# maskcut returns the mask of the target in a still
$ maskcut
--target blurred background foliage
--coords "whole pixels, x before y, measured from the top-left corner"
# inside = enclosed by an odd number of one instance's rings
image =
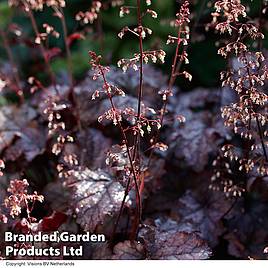
[[[76,81],[83,79],[89,69],[88,59],[88,51],[92,50],[104,56],[106,63],[115,65],[120,58],[131,57],[133,53],[138,52],[138,41],[127,33],[122,40],[118,38],[117,33],[125,26],[136,26],[136,15],[134,10],[128,15],[122,18],[119,17],[119,7],[111,7],[107,1],[102,1],[108,8],[103,9],[98,18],[93,24],[82,25],[75,20],[75,15],[80,11],[87,11],[91,4],[91,1],[81,0],[66,0],[67,5],[64,11],[69,35],[77,32],[82,33],[86,37],[82,40],[74,41],[71,46],[74,74]],[[188,48],[190,63],[187,67],[189,71],[193,76],[193,81],[188,83],[179,79],[178,83],[182,90],[188,90],[195,87],[200,86],[208,88],[218,86],[219,82],[219,72],[224,69],[226,63],[221,57],[217,55],[217,41],[220,37],[212,31],[206,31],[204,26],[211,21],[211,13],[213,9],[213,1],[201,0],[191,0],[191,7],[192,16],[191,27],[191,42]],[[42,58],[38,49],[34,43],[34,35],[29,19],[22,10],[18,9],[10,8],[6,0],[0,0],[0,28],[8,32],[8,26],[15,27],[14,23],[21,29],[22,35],[18,37],[11,33],[8,33],[10,41],[11,48],[15,56],[16,63],[19,65],[20,76],[24,78],[31,76],[37,76],[44,84],[48,80],[42,62]],[[162,48],[167,52],[166,64],[159,66],[167,75],[170,71],[172,58],[174,50],[174,46],[170,45],[166,45],[167,36],[174,33],[174,29],[169,24],[170,20],[174,18],[181,1],[169,0],[152,0],[152,7],[158,14],[158,19],[153,19],[148,16],[144,16],[144,25],[152,29],[154,33],[146,39],[144,43],[145,48]],[[50,37],[48,47],[51,48],[58,47],[62,50],[59,56],[53,58],[52,63],[53,69],[62,80],[66,79],[66,70],[67,66],[62,35],[59,39]],[[60,19],[53,15],[53,11],[48,7],[42,12],[34,12],[41,32],[43,31],[42,24],[45,23],[54,26],[57,31],[62,34]],[[250,17],[258,19],[262,1],[245,1],[250,7]],[[0,42],[0,62],[3,66],[7,60],[6,54]],[[126,4],[135,6],[135,0],[124,1]],[[267,39],[264,39],[264,46],[267,47]]]

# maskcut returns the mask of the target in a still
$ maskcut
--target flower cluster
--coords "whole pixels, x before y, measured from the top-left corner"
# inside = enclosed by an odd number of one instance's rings
[[[91,6],[89,10],[85,12],[80,11],[80,12],[77,13],[75,18],[76,18],[77,21],[81,21],[84,24],[93,23],[97,18],[99,13],[102,6],[102,3],[99,1],[93,1]]]
[[[215,172],[211,178],[211,182],[208,188],[214,191],[220,191],[224,193],[225,193],[226,197],[240,197],[245,191],[245,184],[238,180],[234,173],[233,172],[230,163],[227,161],[226,156],[220,154],[213,162],[212,165],[215,169]]]
[[[183,76],[190,81],[192,80],[192,76],[189,72],[185,71],[180,71],[182,63],[189,64],[188,54],[186,50],[190,36],[189,24],[190,22],[189,15],[190,17],[189,5],[189,1],[184,1],[179,11],[176,15],[176,20],[172,25],[177,28],[177,36],[173,36],[169,35],[166,43],[167,45],[172,44],[176,44],[175,54],[173,60],[170,78],[169,81],[169,85],[167,89],[159,91],[159,93],[162,97],[164,103],[161,112],[161,117],[160,121],[162,126],[163,118],[166,112],[168,97],[173,95],[172,90],[174,84],[177,76]],[[179,115],[179,121],[184,123],[185,119],[182,115]]]
[[[121,110],[116,108],[112,102],[112,98],[115,93],[119,91],[123,93],[119,94],[125,96],[125,93],[120,89],[119,89],[115,86],[108,83],[105,77],[108,71],[109,73],[110,69],[110,68],[101,65],[101,56],[97,56],[96,52],[90,51],[89,54],[91,58],[90,63],[91,66],[93,71],[94,71],[93,80],[96,80],[101,78],[104,81],[102,90],[96,90],[93,94],[91,98],[93,100],[94,100],[99,97],[101,93],[103,93],[108,96],[112,105],[111,106],[112,108],[107,111],[102,115],[99,116],[98,121],[100,122],[105,118],[112,121],[114,125],[116,125],[120,122],[122,121],[122,117]]]
[[[30,10],[29,9],[37,11],[41,11],[43,10],[45,5],[49,7],[65,7],[66,3],[65,4],[65,0],[10,0],[8,1],[10,6],[16,6],[14,7],[22,6],[26,12]]]
[[[9,0],[8,2],[10,6],[18,7],[22,6],[25,10],[26,11],[30,10],[28,9],[37,10],[43,10],[44,5],[44,1],[42,0]]]
[[[231,29],[231,23],[238,22],[240,16],[245,17],[247,16],[246,12],[246,8],[241,2],[241,0],[220,0],[222,1],[217,1],[214,5],[216,12],[212,13],[213,19],[216,23],[217,22],[217,18],[221,16],[225,19],[225,22],[217,24],[216,29],[219,29],[222,25],[226,25],[227,29]]]
[[[65,124],[62,120],[61,112],[66,109],[68,105],[64,103],[60,104],[51,96],[49,96],[46,102],[47,102],[47,106],[44,111],[44,114],[47,116],[48,120],[48,125],[49,133],[48,133],[51,137],[55,136],[57,140],[54,144],[52,148],[52,152],[56,155],[60,154],[66,142],[73,142],[74,138],[69,135],[68,134],[65,128]]]
[[[65,0],[46,0],[44,1],[47,6],[50,7],[62,7],[62,8],[66,6],[66,4]]]
[[[149,60],[154,63],[156,63],[158,60],[160,63],[164,63],[166,54],[165,51],[161,50],[155,50],[153,51],[144,51],[142,55],[143,62],[146,64],[150,61]],[[117,64],[118,66],[118,67],[122,68],[123,72],[126,72],[129,68],[133,68],[136,72],[138,70],[138,66],[140,59],[140,53],[135,53],[133,57],[134,58],[126,59],[120,59]]]
[[[42,41],[46,41],[50,35],[56,38],[59,38],[60,34],[54,29],[54,27],[46,23],[45,24],[44,22],[43,27],[45,31],[44,33],[40,33],[39,35],[35,37],[35,43],[37,44],[41,44]]]
[[[122,17],[126,15],[130,14],[130,9],[137,9],[137,14],[140,19],[139,19],[137,27],[132,29],[127,26],[123,27],[121,31],[118,34],[118,36],[121,40],[128,31],[130,33],[139,39],[141,49],[142,45],[142,40],[146,38],[147,36],[152,34],[152,30],[149,28],[142,25],[142,18],[146,13],[154,19],[158,18],[157,17],[157,12],[151,9],[146,9],[142,16],[141,12],[139,4],[137,7],[121,6],[119,16]],[[132,68],[137,71],[141,61],[146,64],[150,61],[156,63],[158,59],[160,63],[164,63],[166,54],[165,51],[161,50],[143,51],[143,48],[139,53],[135,53],[132,58],[124,59],[120,59],[118,62],[118,67],[122,68],[125,73],[129,68]],[[147,6],[151,5],[151,1],[147,1]]]
[[[143,107],[142,112],[142,119],[140,123],[141,124],[137,124],[137,112],[131,107],[126,107],[122,109],[116,106],[113,100],[113,96],[120,96],[125,97],[125,92],[121,89],[107,81],[106,76],[110,69],[111,68],[101,65],[101,56],[97,56],[95,52],[90,51],[89,54],[91,58],[90,63],[94,72],[92,79],[95,80],[99,79],[103,80],[103,84],[102,88],[95,91],[90,99],[94,100],[100,97],[101,94],[109,98],[111,106],[106,112],[98,117],[98,121],[102,122],[104,119],[110,121],[114,124],[113,125],[117,126],[124,128],[120,125],[124,117],[128,122],[132,122],[132,126],[131,126],[126,129],[124,129],[124,133],[128,131],[130,132],[132,131],[135,135],[138,131],[141,135],[145,134],[141,127],[145,126],[150,130],[150,124],[152,121],[146,118],[145,113],[149,108]]]
[[[68,154],[64,152],[63,158],[57,166],[57,170],[58,172],[59,178],[62,178],[67,179],[74,175],[74,174],[79,166],[79,162],[76,154]]]
[[[41,202],[43,202],[44,198],[42,195],[38,195],[36,191],[32,194],[28,194],[28,190],[27,189],[29,185],[28,181],[26,179],[22,180],[15,179],[10,182],[10,186],[7,190],[10,194],[4,201],[5,206],[9,209],[9,213],[12,218],[21,214],[22,209],[26,207],[28,218],[30,218],[30,214],[36,201]],[[32,204],[30,207],[30,203]]]
[[[179,12],[176,15],[175,26],[180,27],[186,27],[190,22],[190,18],[189,20],[190,14],[189,7],[189,3],[188,1],[184,1],[184,2],[180,8]]]
[[[180,72],[179,72],[178,68],[182,63],[189,64],[188,54],[186,50],[186,46],[188,45],[188,41],[190,37],[190,33],[189,26],[190,20],[189,18],[190,14],[189,7],[189,3],[188,1],[184,1],[184,2],[180,8],[179,12],[176,15],[176,19],[174,23],[172,25],[177,28],[177,36],[173,36],[169,35],[166,43],[167,45],[172,44],[176,44],[176,48],[172,69],[171,79],[174,80],[174,77],[181,75],[182,75],[187,79],[188,79],[190,82],[192,78],[191,74],[186,71]],[[181,48],[183,48],[181,52],[180,54],[180,51]]]
[[[246,7],[241,4],[241,1],[235,0],[225,0],[215,2],[216,12],[212,14],[214,23],[216,23],[215,29],[222,33],[226,33],[233,36],[233,41],[226,44],[217,51],[221,55],[225,58],[230,58],[235,57],[236,64],[228,70],[221,73],[222,86],[231,88],[236,92],[238,101],[222,107],[222,115],[225,125],[233,129],[234,133],[240,135],[240,137],[248,141],[246,148],[240,149],[231,144],[223,146],[224,156],[237,161],[239,166],[239,170],[247,172],[253,172],[264,176],[268,174],[267,141],[266,143],[267,112],[266,108],[268,100],[268,96],[264,92],[263,87],[267,81],[268,73],[264,55],[260,51],[255,52],[251,51],[249,46],[246,42],[246,38],[257,39],[260,41],[264,38],[263,34],[259,31],[258,27],[250,22],[240,23],[240,17],[246,17]],[[217,22],[220,17],[223,21]]]

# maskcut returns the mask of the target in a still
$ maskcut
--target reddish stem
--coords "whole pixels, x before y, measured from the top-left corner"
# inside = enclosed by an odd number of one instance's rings
[[[51,67],[50,62],[46,54],[46,51],[44,46],[42,42],[42,40],[39,45],[41,50],[42,55],[44,59],[50,79],[57,95],[59,95],[59,92],[56,86],[55,76],[54,75]],[[39,37],[40,35],[37,24],[32,11],[30,7],[29,7],[27,3],[24,3],[27,9],[27,14],[28,14],[31,21],[32,26],[35,33],[36,37]]]
[[[137,118],[137,124],[141,123],[140,122],[141,116],[141,107],[143,92],[143,48],[142,29],[142,22],[140,0],[137,0],[137,16],[139,32],[139,45],[140,57],[139,76],[139,80],[138,99]],[[139,144],[139,140],[140,136],[139,132],[138,132],[135,137],[134,148],[133,156],[133,160],[139,159],[139,156],[137,156]]]
[[[140,58],[139,63],[140,61],[139,72],[139,81],[138,98],[137,119],[137,123],[135,124],[139,125],[141,120],[141,108],[143,93],[143,56],[144,50],[143,52],[142,23],[141,4],[141,0],[137,0],[137,17],[139,33],[139,48]],[[136,189],[137,215],[135,216],[135,220],[131,233],[131,239],[135,239],[139,224],[141,219],[142,211],[141,197],[140,197],[138,181],[137,184]],[[133,157],[133,161],[138,163],[139,173],[140,175],[140,169],[141,165],[140,160],[140,134],[138,131],[135,136],[134,145]]]
[[[179,55],[179,50],[181,42],[181,37],[180,39],[181,33],[181,27],[180,25],[178,32],[177,39],[177,43],[174,57],[172,67],[170,78],[169,80],[167,92],[165,100],[163,101],[163,105],[161,109],[160,120],[160,126],[157,130],[157,132],[154,139],[153,140],[153,144],[152,149],[149,156],[149,159],[147,167],[149,167],[150,166],[152,157],[153,151],[154,146],[159,139],[160,133],[160,129],[163,127],[164,117],[166,113],[167,109],[168,100],[169,94],[172,90],[172,88],[176,80],[177,75],[176,74],[178,73],[181,66],[182,61],[182,57],[180,57],[180,61],[178,62],[177,62]]]
[[[138,177],[136,173],[133,160],[131,155],[130,148],[124,129],[118,117],[117,116],[117,121],[122,137],[127,149],[127,153],[129,160],[134,180],[136,192],[137,197],[138,195],[138,200],[140,200],[139,190],[138,181]],[[116,222],[114,226],[113,235],[112,235],[113,237],[115,233],[120,220],[129,190],[130,185],[131,181],[131,177],[129,177],[127,183],[125,190],[124,196],[122,201],[119,213]],[[106,92],[110,101],[111,106],[113,111],[115,115],[117,115],[116,111],[117,111],[111,94],[107,89]],[[99,67],[104,83],[105,88],[106,88],[110,87],[107,81],[102,67],[100,65]],[[141,207],[139,203],[138,208]]]
[[[59,17],[62,24],[64,40],[67,57],[68,68],[68,72],[70,81],[70,92],[73,104],[76,110],[76,112],[75,110],[78,128],[81,132],[82,128],[80,116],[78,105],[74,92],[74,87],[73,68],[72,63],[71,52],[68,43],[68,32],[65,17],[62,8],[58,11],[56,9],[56,13],[59,12],[60,16]]]

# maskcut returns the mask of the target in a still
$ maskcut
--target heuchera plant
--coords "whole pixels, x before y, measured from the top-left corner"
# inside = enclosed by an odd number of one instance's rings
[[[227,105],[222,108],[222,115],[225,125],[233,129],[234,133],[238,135],[245,140],[243,148],[233,144],[226,144],[222,147],[223,155],[231,160],[237,161],[239,171],[244,171],[252,176],[267,176],[267,143],[266,139],[267,133],[267,121],[266,108],[268,97],[265,92],[265,83],[268,74],[265,62],[265,57],[261,51],[255,51],[250,44],[251,39],[255,42],[260,43],[264,36],[256,25],[248,20],[245,6],[239,1],[216,1],[215,6],[215,12],[212,13],[213,19],[212,23],[217,31],[231,37],[225,45],[219,48],[218,54],[229,60],[231,66],[228,70],[221,73],[222,86],[230,88],[235,91],[237,97],[236,102]],[[228,194],[238,195],[240,196],[245,189],[239,185],[235,185],[231,179],[224,182],[224,191]],[[232,173],[227,163],[226,168],[218,171],[212,178],[212,182],[221,177],[226,170],[230,170],[226,173]],[[214,162],[214,166],[223,159],[220,158]]]
[[[92,96],[93,101],[103,93],[107,95],[110,101],[111,108],[98,118],[100,123],[103,119],[112,121],[114,125],[119,127],[122,139],[121,150],[127,152],[128,159],[127,164],[124,168],[125,174],[125,178],[127,182],[124,196],[114,229],[115,232],[123,211],[124,205],[129,192],[134,187],[136,195],[136,212],[130,237],[135,239],[142,216],[142,193],[144,185],[144,173],[149,167],[154,148],[167,149],[166,145],[157,142],[159,138],[159,134],[167,109],[168,98],[172,95],[172,89],[177,76],[183,75],[191,81],[191,75],[185,71],[180,71],[180,67],[182,63],[189,64],[186,51],[182,48],[188,44],[189,34],[189,4],[186,0],[177,14],[173,25],[178,28],[177,36],[168,36],[167,44],[176,44],[176,48],[169,81],[168,88],[160,92],[163,100],[163,106],[159,112],[151,107],[146,107],[143,103],[143,66],[151,60],[155,64],[158,60],[164,64],[165,52],[162,50],[149,50],[145,51],[143,48],[143,39],[152,34],[152,30],[147,27],[143,26],[142,18],[147,14],[156,20],[157,14],[154,10],[147,8],[143,14],[141,1],[137,1],[137,6],[122,6],[120,9],[120,17],[124,17],[135,10],[137,18],[137,27],[132,29],[126,25],[117,35],[122,39],[126,33],[130,33],[137,37],[138,41],[139,52],[134,54],[132,58],[119,60],[118,65],[125,73],[130,67],[139,72],[139,85],[137,95],[138,102],[137,109],[128,107],[123,110],[116,106],[113,100],[113,96],[118,95],[124,97],[126,92],[107,81],[106,74],[110,68],[101,65],[101,56],[97,56],[94,52],[90,52],[91,61],[91,65],[94,71],[93,80],[102,79],[103,83],[103,90],[96,90]],[[146,151],[151,150],[149,160],[144,159],[141,140],[144,136],[146,131],[150,135],[152,135],[150,148]],[[125,127],[123,121],[124,118],[131,122],[133,125]],[[178,116],[181,122],[185,121],[184,116]],[[147,6],[151,6],[151,1],[146,1]],[[112,157],[116,158],[116,154]]]

